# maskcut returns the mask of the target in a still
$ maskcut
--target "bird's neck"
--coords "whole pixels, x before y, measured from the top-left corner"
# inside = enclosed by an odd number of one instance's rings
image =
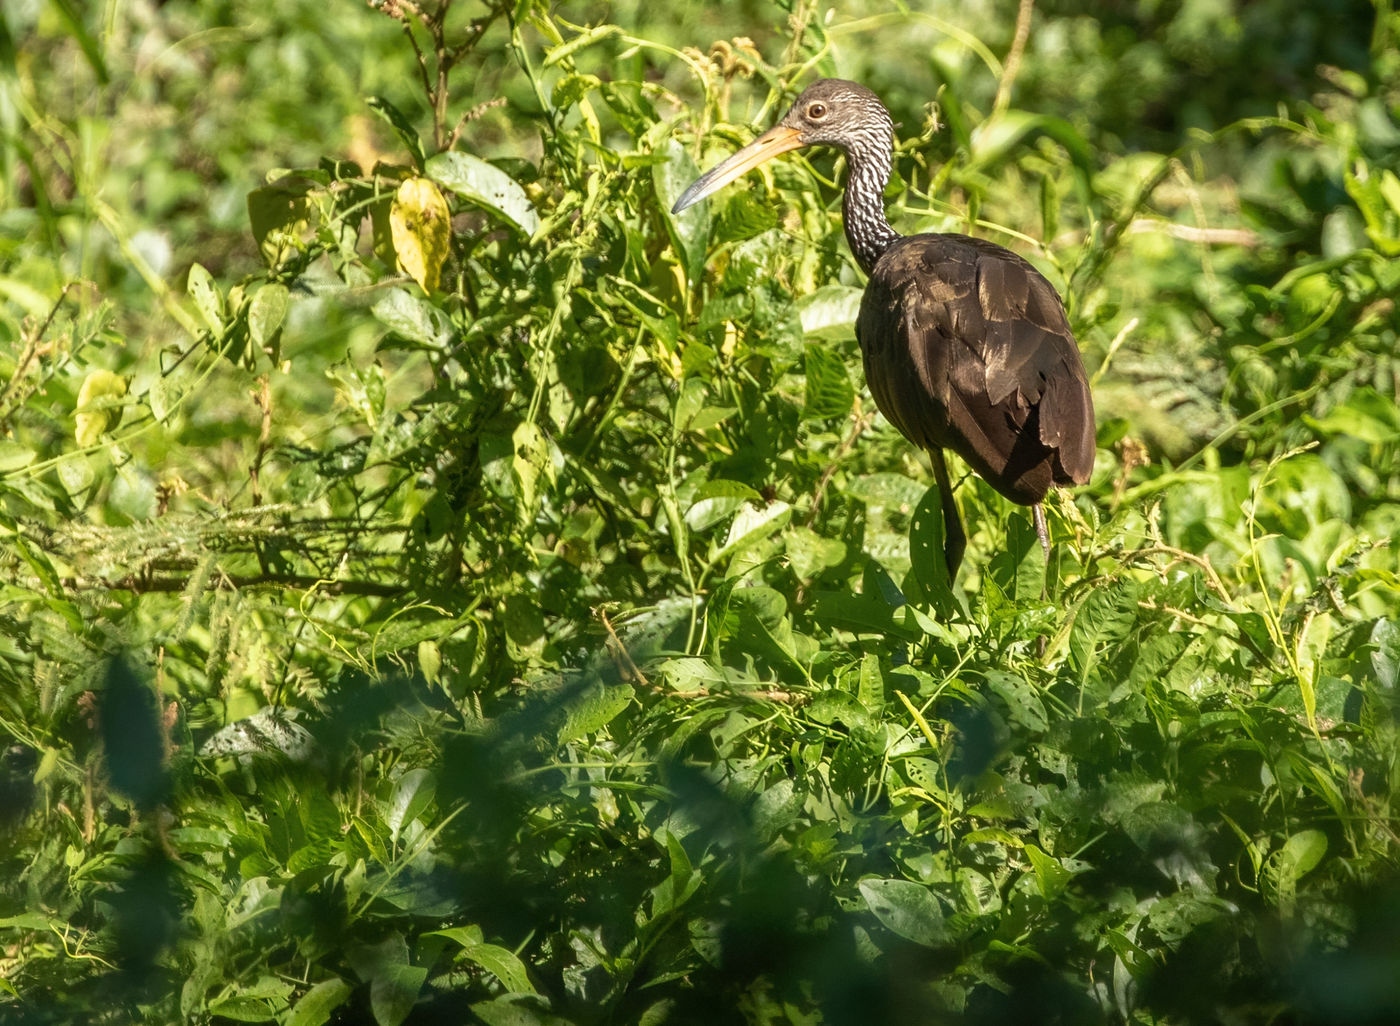
[[[892,163],[892,138],[870,146],[848,150],[849,173],[843,201],[843,223],[849,246],[858,263],[867,274],[872,273],[876,264],[885,251],[902,237],[890,226],[884,211],[883,192],[890,175]]]

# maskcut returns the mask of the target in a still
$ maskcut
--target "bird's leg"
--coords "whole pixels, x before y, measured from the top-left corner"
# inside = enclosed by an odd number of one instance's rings
[[[1032,507],[1034,526],[1042,547],[1048,567],[1051,551],[1046,521],[1043,507],[1043,503],[1034,503]]]
[[[1036,522],[1036,533],[1040,538],[1040,547],[1046,556],[1046,575],[1040,579],[1040,599],[1043,603],[1050,595],[1050,532],[1046,528],[1046,510],[1043,503],[1033,503],[1030,507],[1030,519]],[[1043,636],[1039,642],[1040,655],[1046,654],[1046,641]]]
[[[944,523],[945,541],[944,550],[950,586],[956,578],[966,547],[966,537],[958,509],[954,499],[953,490],[942,449],[932,448],[930,453],[936,480],[939,489]]]

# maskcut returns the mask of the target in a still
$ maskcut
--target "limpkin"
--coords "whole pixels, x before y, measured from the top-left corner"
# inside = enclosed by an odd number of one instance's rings
[[[1048,559],[1050,548],[1042,503],[1051,486],[1087,482],[1094,461],[1094,416],[1087,376],[1059,295],[1045,277],[1023,258],[994,243],[960,234],[900,235],[890,226],[883,209],[883,192],[892,168],[895,124],[877,96],[863,85],[839,79],[821,79],[808,87],[776,126],[692,183],[672,207],[676,214],[773,156],[802,147],[825,144],[845,151],[849,173],[843,200],[843,225],[851,252],[869,278],[855,325],[868,384],[878,408],[906,439],[929,452],[939,490],[945,528],[944,554],[950,580],[955,578],[967,543],[942,450],[951,448],[1000,494],[1032,509],[1035,529]]]

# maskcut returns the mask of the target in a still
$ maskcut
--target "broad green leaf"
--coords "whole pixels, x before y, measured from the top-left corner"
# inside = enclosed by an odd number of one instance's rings
[[[1069,639],[1069,649],[1071,660],[1079,672],[1081,681],[1087,681],[1100,659],[1101,649],[1124,636],[1137,617],[1138,585],[1133,581],[1119,580],[1111,586],[1092,589],[1076,611]]]
[[[711,242],[715,244],[744,242],[776,227],[779,222],[779,211],[762,197],[747,189],[741,189],[725,195],[720,206],[720,216],[713,229]]]
[[[928,483],[921,483],[901,474],[881,472],[850,479],[844,486],[844,492],[870,506],[912,513],[921,500],[929,491]]]
[[[427,178],[418,177],[408,179],[399,186],[390,213],[391,236],[399,267],[411,276],[427,294],[438,290],[442,268],[450,251],[451,239],[450,213],[446,201],[435,183]]]
[[[46,931],[63,927],[60,922],[40,913],[34,912],[28,912],[6,917],[0,917],[0,929],[14,928],[41,931]]]
[[[208,270],[198,263],[193,263],[189,269],[187,283],[187,291],[194,301],[197,309],[206,325],[215,336],[221,335],[224,329],[224,302],[218,287]]]
[[[345,954],[358,976],[370,984],[370,1008],[378,1026],[398,1026],[409,1014],[427,977],[427,969],[410,964],[408,947],[401,933],[393,932],[375,944],[352,947]],[[386,892],[381,891],[381,897],[386,897]]]
[[[840,722],[850,727],[872,725],[875,721],[869,709],[862,704],[855,696],[844,690],[833,689],[820,692],[814,697],[807,711],[807,715],[815,722],[827,725]]]
[[[703,274],[710,231],[709,203],[701,202],[687,208],[679,214],[670,214],[671,208],[684,190],[698,175],[698,168],[687,149],[673,138],[667,140],[662,151],[667,159],[652,166],[652,177],[658,206],[667,212],[664,221],[675,252],[679,255],[689,283],[697,283]]]
[[[1394,692],[1400,684],[1400,623],[1392,619],[1378,619],[1370,632],[1370,642],[1374,649],[1370,656],[1371,666],[1381,687],[1387,691]]]
[[[508,992],[532,994],[536,992],[527,975],[526,967],[516,955],[508,949],[497,945],[483,943],[464,947],[461,953],[463,957],[496,976]]]
[[[345,1002],[354,989],[349,983],[337,976],[315,984],[295,1003],[285,1021],[286,1026],[321,1026],[329,1020],[333,1012]]]
[[[1298,886],[1303,877],[1319,865],[1327,853],[1328,843],[1325,832],[1315,829],[1308,829],[1290,835],[1285,843],[1266,860],[1264,867],[1265,881],[1272,885],[1273,895],[1279,906],[1286,912],[1290,910],[1297,897]]]
[[[758,504],[746,503],[740,507],[734,517],[724,544],[715,551],[710,558],[711,564],[736,555],[748,547],[770,536],[789,522],[792,512],[791,507],[780,501]]]
[[[844,361],[837,352],[824,346],[810,343],[805,348],[806,394],[803,414],[806,419],[823,419],[847,416],[851,410],[855,394]]]
[[[1097,170],[1094,151],[1081,134],[1067,121],[1061,118],[1038,114],[1012,108],[1000,111],[971,132],[971,157],[976,164],[990,165],[1008,157],[1014,148],[1030,135],[1040,133],[1052,138],[1067,150],[1075,164],[1088,173]]]
[[[538,484],[542,475],[549,484],[554,481],[554,468],[549,456],[548,444],[538,426],[529,420],[519,422],[512,435],[513,452],[512,473],[518,504],[518,514],[522,523],[530,523],[535,517],[538,498]]]
[[[385,815],[385,824],[390,830],[391,840],[396,842],[401,829],[422,814],[431,803],[436,792],[436,778],[432,771],[423,767],[417,767],[406,772],[395,781],[394,790]]]
[[[696,490],[694,500],[684,514],[685,523],[694,531],[701,531],[713,526],[736,512],[748,502],[758,502],[762,499],[755,490],[740,482],[725,480],[707,481]]]
[[[601,85],[601,81],[597,76],[589,74],[570,73],[557,80],[551,90],[551,103],[557,108],[567,109],[574,106],[589,92]]]
[[[760,838],[771,839],[781,831],[798,822],[806,799],[806,794],[798,788],[793,780],[784,778],[757,796],[750,810],[750,819],[754,829]]]
[[[941,947],[949,942],[950,938],[938,900],[927,886],[910,881],[897,879],[864,879],[857,885],[871,911],[885,927],[900,936],[927,947]]]
[[[886,700],[886,686],[878,655],[868,652],[862,657],[857,676],[857,697],[863,707],[876,712],[884,708]]]
[[[413,1009],[428,973],[427,968],[402,963],[383,966],[371,981],[370,990],[371,1010],[378,1026],[397,1026],[405,1020]]]
[[[392,288],[372,308],[373,315],[394,333],[405,339],[438,350],[448,345],[454,336],[454,330],[445,312],[433,304],[401,288]]]
[[[880,598],[843,592],[820,592],[813,596],[809,612],[813,619],[826,626],[859,633],[872,633],[890,636],[906,641],[916,641],[924,636],[924,632],[915,622],[897,614],[896,608]]]
[[[596,733],[623,712],[634,699],[634,690],[629,684],[623,683],[612,685],[594,683],[589,685],[568,702],[566,722],[560,727],[556,740],[559,745]]]
[[[425,680],[430,684],[437,683],[442,663],[442,655],[440,645],[435,641],[426,639],[419,642],[417,648],[417,662]]]
[[[470,1012],[488,1026],[571,1026],[571,1021],[548,1013],[541,999],[510,995],[470,1005]],[[522,0],[522,4],[530,1]]]
[[[801,580],[806,580],[823,570],[838,566],[847,558],[846,544],[838,539],[826,538],[806,526],[789,527],[784,536],[785,551],[793,573]]]
[[[209,1005],[209,1012],[215,1016],[240,1022],[261,1023],[272,1021],[274,1017],[272,1008],[269,1001],[234,995],[228,997],[211,1001]]]
[[[5,439],[0,439],[0,473],[8,473],[21,469],[34,461],[37,455],[32,449],[17,442]]]
[[[289,293],[287,287],[279,283],[273,282],[264,285],[254,293],[250,305],[248,317],[249,336],[254,345],[267,354],[275,363],[280,362],[280,340],[282,328],[289,308]]]
[[[1074,874],[1063,867],[1059,861],[1048,855],[1034,844],[1027,843],[1022,847],[1031,863],[1041,895],[1048,900],[1054,900],[1058,898]]]
[[[424,153],[421,140],[416,129],[406,115],[384,97],[372,96],[366,101],[371,110],[388,123],[404,144],[417,168],[424,168]]]
[[[439,154],[428,160],[425,171],[429,177],[464,200],[471,202],[495,214],[528,238],[540,228],[540,218],[522,188],[504,172],[481,159],[468,154],[453,151]]]
[[[804,335],[817,336],[823,339],[848,339],[852,336],[863,293],[862,289],[846,285],[826,285],[797,300],[797,307]]]
[[[957,608],[952,589],[953,582],[949,570],[945,548],[949,525],[944,522],[941,488],[936,484],[926,491],[915,511],[910,526],[909,553],[912,573],[929,604],[943,616],[950,615]]]

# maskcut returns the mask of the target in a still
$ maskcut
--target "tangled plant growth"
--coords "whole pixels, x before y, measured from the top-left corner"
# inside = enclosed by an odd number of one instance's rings
[[[169,131],[164,103],[194,103],[198,130],[232,142],[233,125],[191,83],[243,100],[246,79],[177,45],[149,59],[122,28],[5,13],[5,216],[0,222],[3,588],[3,985],[6,1014],[30,1021],[551,1022],[1383,1021],[1400,1006],[1394,983],[1363,968],[1395,943],[1394,814],[1400,441],[1394,308],[1400,231],[1395,14],[1368,11],[1356,61],[1245,120],[1154,125],[1159,153],[1070,112],[1020,101],[1017,80],[1059,97],[1054,39],[1085,47],[1083,18],[1043,14],[1045,30],[986,39],[937,16],[852,17],[799,3],[702,54],[662,24],[567,18],[526,0],[474,9],[386,2],[347,17],[343,40],[378,56],[363,103],[326,42],[280,53],[251,31],[227,57],[348,109],[342,149],[237,135],[235,176]],[[861,286],[841,237],[833,158],[793,159],[677,218],[667,212],[684,183],[766,123],[814,72],[863,78],[892,100],[904,138],[888,200],[902,230],[972,230],[1024,251],[1064,292],[1100,397],[1100,465],[1090,485],[1050,508],[1057,552],[1046,567],[1025,515],[970,476],[960,486],[972,556],[956,590],[921,573],[940,531],[921,460],[871,410],[850,328]],[[895,87],[864,45],[887,31],[930,42],[937,103]],[[146,99],[140,190],[127,186],[122,96]],[[306,41],[321,12],[294,3],[273,14],[285,39]],[[268,132],[316,113],[260,93]],[[1146,39],[1218,30],[1143,16]],[[228,17],[212,2],[187,11],[189,32]]]

